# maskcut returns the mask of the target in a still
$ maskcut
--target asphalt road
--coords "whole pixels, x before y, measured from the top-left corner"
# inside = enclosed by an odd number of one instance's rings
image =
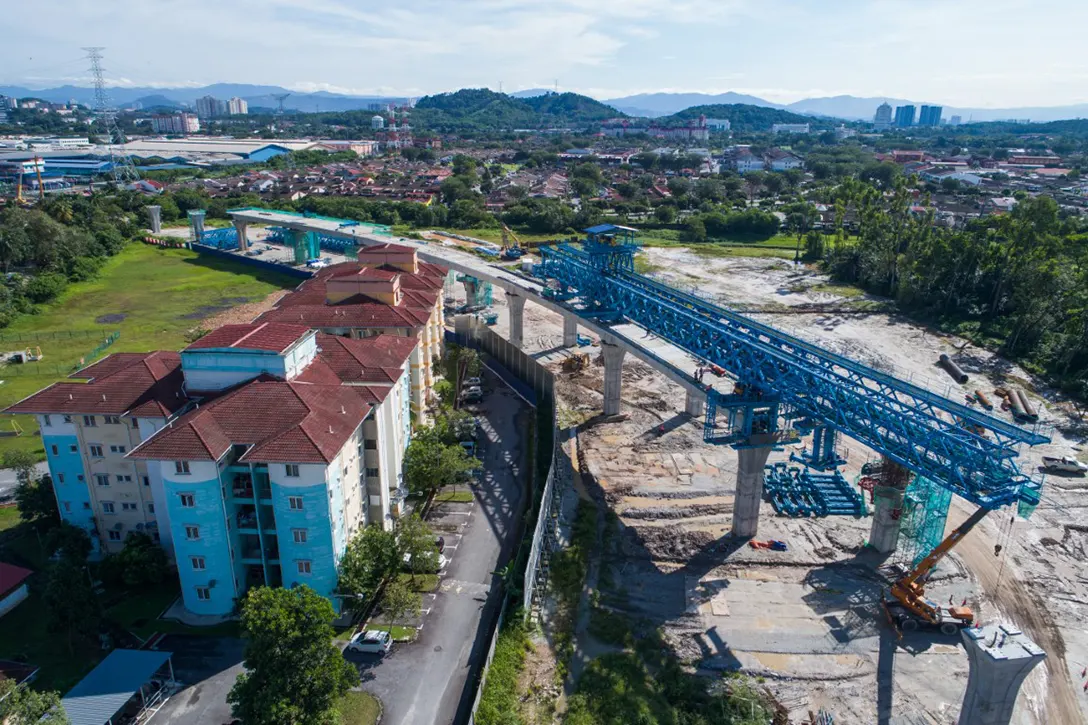
[[[17,485],[16,471],[13,469],[0,469],[0,502],[4,502],[13,498],[15,489]],[[35,465],[35,476],[39,477],[48,474],[48,466],[44,461]]]
[[[445,552],[449,560],[436,596],[423,604],[431,609],[422,618],[423,626],[415,642],[396,645],[386,657],[346,653],[347,658],[359,666],[363,689],[380,698],[384,706],[383,725],[451,725],[460,710],[467,711],[465,684],[474,667],[485,659],[488,642],[487,628],[482,626],[500,605],[496,571],[511,557],[523,497],[522,480],[525,471],[523,437],[525,416],[517,416],[530,408],[490,374],[484,382],[492,389],[476,414],[486,421],[480,430],[478,455],[485,468],[479,484],[474,487],[475,503],[439,506],[430,521],[436,530],[456,527],[462,537],[446,535],[447,541],[456,540],[456,550]]]
[[[172,660],[176,679],[186,685],[184,689],[172,696],[154,717],[152,722],[182,725],[225,725],[232,721],[230,706],[226,703],[226,697],[242,670],[244,642],[237,638],[176,635],[168,635],[159,642],[156,649],[173,653]]]

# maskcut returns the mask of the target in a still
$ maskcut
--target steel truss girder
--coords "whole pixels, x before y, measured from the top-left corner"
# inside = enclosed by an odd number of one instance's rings
[[[1020,472],[1015,462],[1017,444],[1045,442],[1046,437],[1011,425],[852,361],[639,275],[625,272],[607,274],[593,268],[585,254],[567,245],[544,249],[547,276],[577,290],[587,311],[612,312],[641,325],[692,354],[722,366],[741,381],[778,396],[799,414],[815,418],[986,509],[999,507],[1021,500],[1038,501],[1038,485]],[[990,433],[986,437],[966,430],[956,420],[979,426]]]

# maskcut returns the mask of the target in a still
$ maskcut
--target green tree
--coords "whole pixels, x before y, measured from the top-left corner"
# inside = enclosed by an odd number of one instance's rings
[[[106,557],[100,564],[100,574],[105,581],[115,585],[122,585],[130,589],[156,587],[164,581],[169,572],[169,563],[163,548],[153,541],[151,537],[141,532],[132,532],[127,537],[122,551]]]
[[[74,653],[77,645],[91,642],[97,637],[101,611],[99,602],[90,582],[88,573],[84,565],[69,559],[62,559],[48,568],[46,582],[41,593],[41,598],[48,630],[66,638],[70,653]]]
[[[234,715],[248,725],[334,725],[338,720],[336,703],[359,679],[356,670],[348,663],[333,642],[335,613],[330,602],[303,584],[290,589],[259,587],[250,590],[241,605],[241,626],[246,642],[244,660],[245,672],[239,675],[227,698]]]
[[[422,605],[422,595],[412,590],[405,582],[393,581],[385,588],[382,599],[382,611],[389,624],[395,625],[405,617],[410,614],[414,616],[420,613]]]
[[[58,526],[60,522],[59,510],[51,479],[47,477],[34,478],[33,458],[26,458],[29,454],[19,451],[11,451],[4,455],[5,467],[15,468],[18,482],[14,494],[21,519],[32,524],[41,533]]]
[[[435,533],[417,513],[398,522],[397,539],[397,547],[400,559],[409,561],[408,568],[413,574],[428,573],[438,570],[438,555]]]
[[[470,457],[461,446],[445,444],[436,434],[428,435],[421,430],[414,436],[405,453],[404,466],[404,476],[407,487],[413,493],[422,495],[464,481],[468,474],[478,466],[478,461]]]
[[[676,219],[677,215],[676,208],[670,204],[662,204],[655,209],[655,216],[658,221],[664,224],[672,224]]]
[[[70,721],[62,705],[59,693],[52,691],[41,692],[33,689],[26,685],[17,685],[10,679],[0,680],[0,721],[9,725],[68,725]]]
[[[358,532],[349,543],[339,566],[338,592],[342,595],[347,606],[357,612],[366,607],[384,579],[398,571],[401,561],[396,534],[377,525],[371,525]]]
[[[93,547],[90,537],[84,529],[62,521],[59,526],[51,530],[46,536],[44,543],[47,552],[59,555],[61,559],[67,560],[82,565],[86,562]]]

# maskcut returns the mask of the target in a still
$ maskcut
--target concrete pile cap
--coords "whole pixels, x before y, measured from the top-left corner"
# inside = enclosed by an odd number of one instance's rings
[[[1029,658],[1041,658],[1046,657],[1046,653],[1020,630],[1012,625],[988,625],[982,628],[969,628],[964,630],[964,636],[974,641],[979,650],[995,660],[1013,660]]]

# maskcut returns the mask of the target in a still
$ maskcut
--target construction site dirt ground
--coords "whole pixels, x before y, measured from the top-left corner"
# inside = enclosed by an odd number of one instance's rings
[[[603,369],[598,363],[579,373],[562,373],[562,319],[531,303],[525,307],[525,348],[557,371],[560,425],[578,425],[577,441],[599,497],[618,517],[618,546],[601,566],[600,599],[624,615],[662,628],[679,658],[704,671],[738,669],[760,679],[790,711],[791,721],[800,723],[812,709],[825,708],[841,723],[955,723],[967,681],[968,661],[958,638],[912,632],[898,643],[879,604],[887,579],[885,559],[866,547],[871,518],[782,518],[763,502],[758,538],[785,540],[788,552],[753,549],[729,539],[737,465],[736,451],[703,443],[701,422],[684,415],[684,391],[629,354],[623,366],[622,416],[601,420]],[[1088,522],[1081,521],[1088,479],[1048,476],[1041,504],[1028,521],[1013,517],[1010,509],[993,513],[943,562],[927,589],[933,601],[968,601],[984,623],[1008,622],[1020,628],[1046,651],[1049,658],[1025,680],[1013,720],[1017,725],[1087,722],[1088,702],[1082,672],[1088,663]],[[726,305],[759,305],[782,312],[758,314],[758,318],[831,350],[960,399],[971,391],[1008,383],[1023,386],[1052,432],[1054,443],[1021,452],[1022,468],[1033,471],[1043,455],[1082,455],[1085,427],[1082,412],[1018,367],[965,341],[885,313],[790,314],[789,307],[858,301],[857,292],[833,287],[814,270],[767,258],[706,259],[679,248],[651,248],[643,252],[661,279]],[[840,440],[844,475],[851,481],[875,454],[853,440]],[[966,386],[955,386],[934,363],[942,352],[951,355],[972,378]],[[957,525],[970,513],[971,505],[954,498],[947,526]],[[495,291],[494,307],[502,311],[496,330],[506,335],[508,324],[501,292]],[[534,668],[551,678],[551,668],[531,658]],[[773,454],[769,462],[788,459],[790,448]],[[600,348],[580,348],[598,359]],[[583,641],[582,650],[598,649]]]

